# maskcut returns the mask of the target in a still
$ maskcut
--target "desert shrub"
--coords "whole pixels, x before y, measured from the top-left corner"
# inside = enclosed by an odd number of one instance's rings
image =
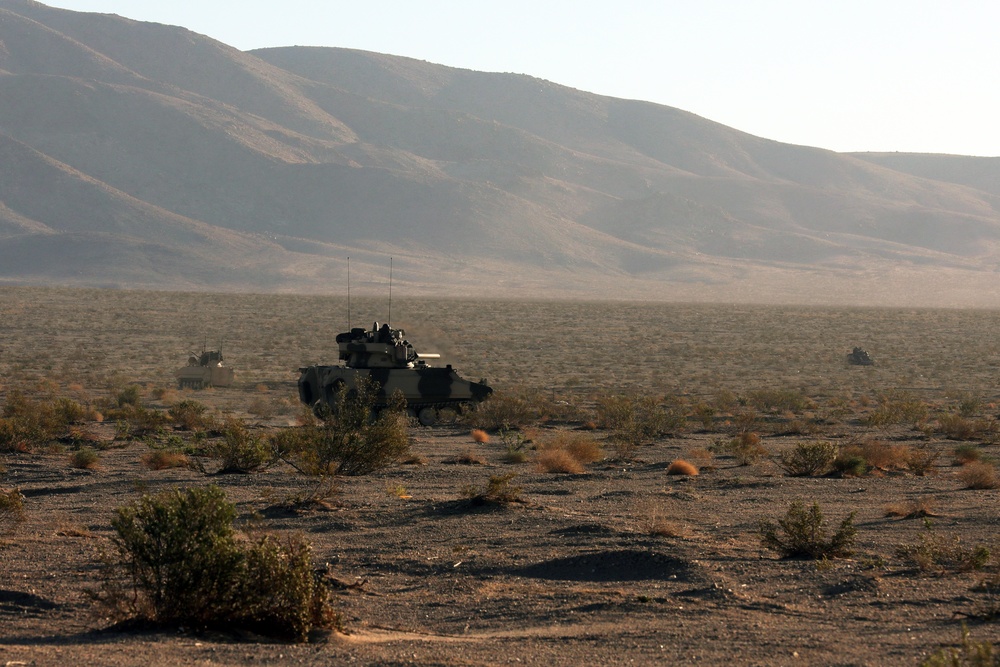
[[[817,559],[851,555],[856,532],[853,523],[855,513],[851,512],[841,523],[833,535],[828,538],[819,504],[815,503],[807,510],[801,502],[793,502],[784,517],[776,522],[762,522],[759,527],[763,546],[778,552],[785,558],[810,558]]]
[[[790,451],[782,452],[778,459],[779,465],[785,470],[788,475],[800,477],[807,476],[820,476],[826,474],[830,469],[838,453],[838,448],[835,444],[824,441],[799,443]]]
[[[900,424],[917,424],[926,420],[928,416],[928,408],[926,404],[909,393],[901,390],[892,390],[879,394],[876,398],[876,407],[862,420],[867,426],[884,427]]]
[[[313,627],[328,627],[336,621],[328,602],[326,588],[315,579],[310,560],[310,546],[301,540],[290,540],[286,546],[267,536],[243,542],[237,540],[233,527],[236,511],[218,486],[198,489],[176,490],[156,496],[146,496],[132,504],[118,509],[112,521],[115,550],[129,578],[124,591],[116,589],[109,573],[105,588],[105,601],[123,613],[166,625],[202,629],[246,629],[302,642]]]
[[[239,419],[228,417],[222,427],[222,439],[211,446],[207,452],[212,456],[221,459],[220,473],[248,473],[257,472],[270,466],[277,458],[276,452],[269,439],[251,431]]]
[[[974,444],[964,444],[957,446],[954,450],[954,460],[957,465],[964,465],[973,462],[979,461],[982,457],[982,453],[979,447]]]
[[[185,399],[171,406],[168,410],[168,414],[171,420],[179,427],[184,430],[193,431],[204,428],[212,422],[207,418],[206,413],[209,408],[199,402],[191,399]]]
[[[925,572],[964,572],[983,569],[990,560],[990,549],[984,545],[964,545],[958,536],[947,538],[936,531],[932,519],[924,518],[924,528],[916,543],[898,545],[894,551],[899,558]]]
[[[528,460],[528,455],[527,448],[528,442],[524,433],[519,430],[513,430],[505,426],[500,428],[498,434],[501,442],[505,449],[503,457],[504,461],[508,463],[523,463]]]
[[[982,396],[972,393],[965,392],[959,395],[958,410],[958,414],[963,417],[968,418],[975,416],[982,408],[983,404]]]
[[[799,412],[807,408],[809,402],[799,391],[788,389],[760,389],[749,392],[745,398],[745,402],[759,410],[770,413]]]
[[[908,445],[896,443],[887,443],[879,441],[864,441],[860,446],[862,456],[871,468],[887,471],[893,470],[907,469],[911,455],[911,449]]]
[[[592,434],[566,431],[557,431],[556,433],[540,442],[536,447],[542,451],[560,449],[564,450],[582,464],[594,463],[603,459],[603,451],[600,443]]]
[[[934,466],[939,455],[938,451],[930,447],[924,446],[919,446],[911,449],[909,459],[907,464],[910,471],[919,476],[923,476],[934,472]]]
[[[0,489],[0,531],[4,531],[10,528],[14,524],[24,520],[24,497],[18,488],[8,490]]]
[[[151,470],[159,470],[189,467],[190,463],[188,456],[180,452],[161,449],[157,449],[146,454],[142,457],[143,464]]]
[[[373,411],[378,395],[378,384],[368,379],[359,382],[356,388],[350,391],[343,387],[335,393],[332,406],[323,412],[320,423],[282,430],[275,442],[279,453],[296,457],[302,469],[313,474],[363,475],[388,466],[402,457],[410,450],[404,400],[398,392],[390,399],[390,404],[375,417]]]
[[[475,465],[485,465],[485,460],[476,454],[470,449],[465,449],[456,456],[446,458],[441,462],[448,464]]]
[[[690,418],[700,423],[704,430],[710,430],[714,424],[714,419],[717,412],[715,407],[706,403],[699,403],[692,408]]]
[[[501,475],[491,476],[485,488],[479,489],[470,485],[463,488],[462,495],[467,498],[475,505],[505,505],[517,502],[523,502],[520,497],[521,488],[512,485],[511,480],[516,476],[513,472]]]
[[[470,434],[474,442],[481,443],[485,443],[489,442],[490,438],[488,433],[481,429],[473,429]]]
[[[672,462],[668,467],[666,471],[667,475],[675,475],[694,476],[699,474],[698,468],[689,462],[687,461],[678,459]]]
[[[1000,667],[1000,653],[995,653],[993,645],[989,641],[975,642],[970,639],[968,630],[963,622],[961,642],[958,648],[940,649],[923,662],[920,667]]]
[[[569,452],[564,449],[549,449],[540,452],[536,458],[537,467],[543,472],[554,473],[582,474],[585,470],[584,465]]]
[[[99,454],[93,449],[89,447],[83,447],[71,455],[70,460],[72,467],[80,469],[93,469],[97,467],[99,462]]]
[[[127,404],[112,409],[108,412],[108,416],[116,421],[116,438],[117,436],[117,426],[119,422],[123,427],[125,437],[139,437],[162,432],[168,421],[168,414],[140,405]]]
[[[1000,477],[994,464],[982,461],[975,461],[965,465],[959,470],[958,475],[959,479],[965,484],[967,489],[979,490],[1000,488]]]
[[[139,385],[131,384],[118,390],[115,394],[114,399],[116,406],[120,408],[128,406],[138,407],[140,404],[142,393],[142,389]]]
[[[940,414],[937,419],[937,432],[952,440],[995,440],[997,433],[997,422],[982,418],[976,419],[959,414]]]
[[[922,497],[904,504],[895,504],[891,505],[886,508],[885,516],[890,517],[898,517],[906,519],[920,518],[934,516],[933,508],[934,504],[933,498],[929,497]]]
[[[682,430],[686,423],[686,415],[679,408],[665,404],[654,397],[638,395],[608,395],[599,398],[596,406],[598,422],[602,427],[611,430],[611,440],[621,440],[633,442],[647,442],[657,438],[674,434]]]
[[[67,426],[73,424],[78,424],[88,420],[94,419],[95,415],[94,411],[69,398],[61,397],[55,400],[53,404],[53,415],[56,422],[61,426]]]
[[[834,472],[843,477],[860,477],[865,475],[869,469],[869,464],[862,452],[861,446],[856,445],[851,445],[838,451],[837,455],[831,464]]]
[[[568,420],[580,417],[579,411],[567,402],[555,400],[551,393],[531,388],[523,388],[518,390],[495,391],[488,400],[477,405],[475,410],[469,414],[468,423],[475,428],[495,430],[505,426],[519,428],[555,420]]]
[[[743,431],[736,437],[730,440],[725,448],[736,460],[738,465],[743,466],[753,465],[759,461],[767,454],[767,450],[761,444],[759,435],[751,431]]]

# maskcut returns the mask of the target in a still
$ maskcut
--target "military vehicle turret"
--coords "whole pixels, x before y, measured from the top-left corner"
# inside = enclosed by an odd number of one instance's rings
[[[325,405],[332,405],[339,390],[343,387],[351,390],[361,378],[371,378],[379,387],[376,410],[385,406],[388,399],[396,390],[400,391],[407,402],[407,410],[424,425],[434,425],[446,414],[459,414],[474,408],[475,404],[486,399],[493,391],[484,380],[473,382],[461,378],[450,365],[440,368],[427,364],[427,359],[438,359],[440,355],[418,353],[404,337],[405,331],[376,322],[370,330],[355,328],[336,337],[341,365],[317,365],[301,368],[298,384],[300,401],[316,410]]]
[[[199,355],[190,356],[187,366],[183,367],[176,372],[179,387],[199,389],[210,386],[221,387],[227,387],[231,385],[234,379],[234,370],[222,365],[223,357],[221,350],[214,351],[204,351]]]
[[[853,365],[858,365],[867,366],[874,365],[874,361],[867,351],[859,347],[854,347],[851,353],[847,355],[848,364]]]

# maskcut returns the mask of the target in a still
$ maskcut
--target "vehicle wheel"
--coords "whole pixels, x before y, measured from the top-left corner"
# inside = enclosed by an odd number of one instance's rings
[[[419,423],[425,426],[432,426],[437,423],[438,417],[437,410],[432,407],[423,407],[418,414]]]
[[[445,407],[438,411],[438,417],[441,423],[448,424],[453,424],[457,422],[458,418],[458,414],[455,408],[451,407]]]

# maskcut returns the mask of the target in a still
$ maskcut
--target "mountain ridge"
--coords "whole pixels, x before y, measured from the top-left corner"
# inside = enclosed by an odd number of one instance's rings
[[[415,294],[571,298],[1000,306],[996,291],[1000,244],[1000,158],[864,153],[842,154],[755,137],[673,107],[596,95],[524,75],[476,72],[395,56],[331,47],[284,47],[243,52],[188,30],[106,15],[71,12],[24,0],[0,0],[0,155],[0,261],[0,281],[175,289],[320,292],[336,289],[350,255],[361,272],[381,273],[391,255],[400,288]],[[63,258],[46,269],[47,257]]]

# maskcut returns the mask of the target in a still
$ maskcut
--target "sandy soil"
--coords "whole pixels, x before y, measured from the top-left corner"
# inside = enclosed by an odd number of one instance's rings
[[[1000,604],[980,584],[999,575],[995,556],[978,572],[952,567],[918,568],[898,550],[923,543],[925,519],[888,516],[890,508],[926,507],[939,545],[997,549],[999,490],[968,490],[953,459],[956,445],[937,424],[967,392],[977,393],[975,416],[989,427],[969,440],[987,460],[998,458],[995,342],[991,339],[996,312],[851,311],[677,308],[526,304],[490,305],[495,327],[469,317],[483,305],[456,302],[447,310],[448,324],[424,325],[476,360],[462,367],[471,378],[488,373],[502,391],[537,386],[586,412],[595,387],[684,393],[689,406],[729,389],[739,396],[760,387],[790,387],[813,400],[804,410],[760,413],[756,422],[767,456],[745,467],[722,447],[735,433],[737,414],[720,411],[706,429],[693,420],[675,436],[645,442],[630,460],[618,460],[604,430],[586,431],[582,420],[534,424],[529,436],[541,443],[560,431],[589,434],[605,444],[604,457],[578,474],[545,473],[532,461],[511,465],[496,432],[489,443],[474,443],[469,426],[413,427],[412,448],[422,464],[400,464],[367,476],[342,478],[327,510],[288,511],[283,501],[317,484],[284,463],[254,475],[210,475],[188,469],[150,470],[141,461],[150,443],[129,439],[102,451],[96,470],[74,469],[65,445],[0,455],[0,488],[18,487],[25,497],[25,520],[0,534],[0,664],[206,665],[211,664],[578,664],[914,665],[943,646],[956,645],[965,621],[974,640],[996,640],[997,625],[977,617]],[[241,524],[308,539],[348,631],[294,646],[248,636],[108,630],[110,622],[92,602],[115,508],[162,489],[217,483],[238,507]],[[271,297],[219,298],[232,327],[227,345],[240,377],[232,389],[157,393],[195,338],[195,325],[178,317],[202,297],[148,298],[125,293],[118,312],[106,293],[21,290],[0,294],[0,331],[5,337],[0,395],[15,386],[39,385],[64,395],[97,397],[130,376],[144,383],[144,401],[155,409],[187,397],[275,430],[294,422],[294,366],[316,360],[330,344],[321,331],[289,327],[289,319],[305,320],[316,299],[294,302],[276,316]],[[861,477],[788,477],[774,459],[780,452],[819,438],[842,446],[864,440],[935,450],[939,455],[927,476],[889,467]],[[793,502],[819,503],[831,525],[856,511],[857,537],[854,556],[821,561],[784,559],[761,545],[759,522],[778,520]],[[922,424],[865,425],[880,392],[903,387],[929,407]],[[464,488],[483,488],[491,476],[513,472],[522,502],[496,507],[470,504]],[[850,331],[868,332],[880,364],[870,369],[846,368],[841,353],[858,341]],[[701,475],[669,476],[666,467],[678,457],[698,463]],[[621,345],[642,340],[657,321],[654,346]],[[91,424],[85,427],[110,439],[114,424]],[[452,463],[460,455],[482,463]],[[771,354],[782,340],[785,354]]]

